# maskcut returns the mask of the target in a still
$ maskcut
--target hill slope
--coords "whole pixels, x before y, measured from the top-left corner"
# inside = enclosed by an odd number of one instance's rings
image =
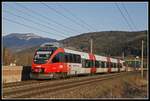
[[[60,40],[61,43],[64,43],[64,46],[68,47],[73,46],[78,49],[81,49],[87,52],[90,52],[90,39],[93,38],[93,51],[95,54],[106,55],[117,56],[122,55],[122,51],[123,53],[124,51],[125,55],[140,55],[141,51],[141,40],[144,40],[145,42],[145,50],[146,50],[147,36],[147,31],[132,32],[118,31],[106,31],[102,32],[98,32],[86,33],[76,36],[68,38],[64,40]],[[146,55],[146,51],[145,52],[145,56]]]

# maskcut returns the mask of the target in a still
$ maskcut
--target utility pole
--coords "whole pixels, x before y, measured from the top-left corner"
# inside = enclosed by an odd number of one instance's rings
[[[122,54],[122,58],[124,61],[124,51]]]
[[[141,75],[143,79],[143,47],[144,41],[142,39],[142,51],[141,55],[142,53],[141,59],[142,57],[141,62]]]
[[[90,41],[91,45],[90,44],[91,48],[90,47],[91,50],[91,54],[93,51],[93,39],[91,37]]]

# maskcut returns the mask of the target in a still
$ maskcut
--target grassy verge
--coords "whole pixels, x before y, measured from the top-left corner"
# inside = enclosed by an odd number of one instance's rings
[[[50,95],[49,94],[46,96],[50,96],[47,98],[69,98],[80,99],[84,98],[93,99],[93,98],[100,99],[111,99],[133,98],[141,98],[139,99],[147,98],[148,96],[148,82],[145,77],[143,80],[140,76],[140,73],[131,73],[129,74],[123,75],[119,77],[104,81],[100,82],[93,83],[88,85],[84,85],[77,87],[74,88],[69,90],[65,90],[60,93],[60,92]]]

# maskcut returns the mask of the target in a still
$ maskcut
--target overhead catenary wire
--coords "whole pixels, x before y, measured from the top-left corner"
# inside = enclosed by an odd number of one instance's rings
[[[130,19],[130,21],[136,30],[137,28],[135,24],[134,24],[133,20],[130,15],[124,4],[122,2],[122,5],[125,10],[127,14],[129,19]]]
[[[26,6],[19,3],[14,3],[17,5],[29,11],[30,12],[34,13],[35,14],[44,18],[45,19],[54,23],[67,29],[71,31],[81,33],[79,31],[69,27],[57,22],[58,21],[53,20],[46,16],[42,15],[39,13],[27,7]]]
[[[41,3],[44,5],[48,8],[52,10],[58,14],[62,16],[67,19],[76,24],[82,28],[84,27],[86,30],[91,31],[89,30],[91,29],[87,28],[74,20],[67,16],[66,16],[60,12],[46,4],[47,3]]]
[[[57,30],[46,25],[44,25],[38,22],[36,22],[28,18],[23,17],[16,14],[14,14],[9,11],[7,11],[5,10],[6,13],[10,13],[12,15],[23,19],[30,22],[38,25],[43,26],[52,30],[59,33],[62,33],[62,35],[69,36],[67,35],[66,35],[61,32]]]
[[[116,6],[119,11],[127,24],[130,30],[132,31],[133,29],[128,21],[128,20],[124,14],[121,9],[117,3],[115,3]]]
[[[77,20],[79,20],[85,27],[85,25],[89,28],[95,30],[95,28],[94,28],[88,24],[82,19],[78,17],[68,9],[59,4],[58,4],[63,10],[67,12],[73,17]]]
[[[124,14],[121,10],[121,9],[117,3],[115,3],[115,4],[119,10],[121,14],[125,20],[128,25],[128,27],[132,29],[131,25],[130,24],[128,21],[128,20]],[[130,21],[136,30],[136,27],[133,22],[126,8],[123,4],[122,2],[122,6],[126,12],[128,17],[130,20]],[[132,31],[133,31],[134,30],[132,30]],[[124,49],[125,49],[125,48],[124,47]],[[123,53],[124,55],[124,52]]]
[[[3,19],[8,21],[14,23],[21,25],[28,28],[37,30],[45,33],[55,35],[56,37],[56,35],[51,33],[47,31],[45,31],[35,27],[24,24],[21,23],[7,18],[5,17],[3,17]],[[67,37],[60,34],[56,34],[65,38]]]
[[[32,15],[28,13],[23,12],[23,11],[16,8],[14,6],[13,9],[15,9],[17,11],[21,13],[30,16],[30,17],[34,17],[35,20],[35,16]],[[45,22],[47,25],[51,25],[52,24],[44,20],[41,20],[40,18],[36,18],[38,21],[40,21],[40,22]],[[74,31],[68,31],[69,30],[63,29],[64,32],[68,32],[69,33],[69,32],[74,32]],[[56,26],[52,25],[54,27],[58,28]],[[12,8],[12,7],[11,7]],[[62,27],[62,26],[61,26]],[[68,35],[69,35],[69,34]]]

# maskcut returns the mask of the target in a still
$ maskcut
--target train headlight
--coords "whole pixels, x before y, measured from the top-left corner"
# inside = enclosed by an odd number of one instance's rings
[[[60,65],[59,68],[63,68],[63,65]]]
[[[33,70],[35,71],[33,72],[37,72],[40,73],[44,72],[44,68],[37,68]]]
[[[38,68],[39,68],[42,66],[40,65],[35,66]]]

